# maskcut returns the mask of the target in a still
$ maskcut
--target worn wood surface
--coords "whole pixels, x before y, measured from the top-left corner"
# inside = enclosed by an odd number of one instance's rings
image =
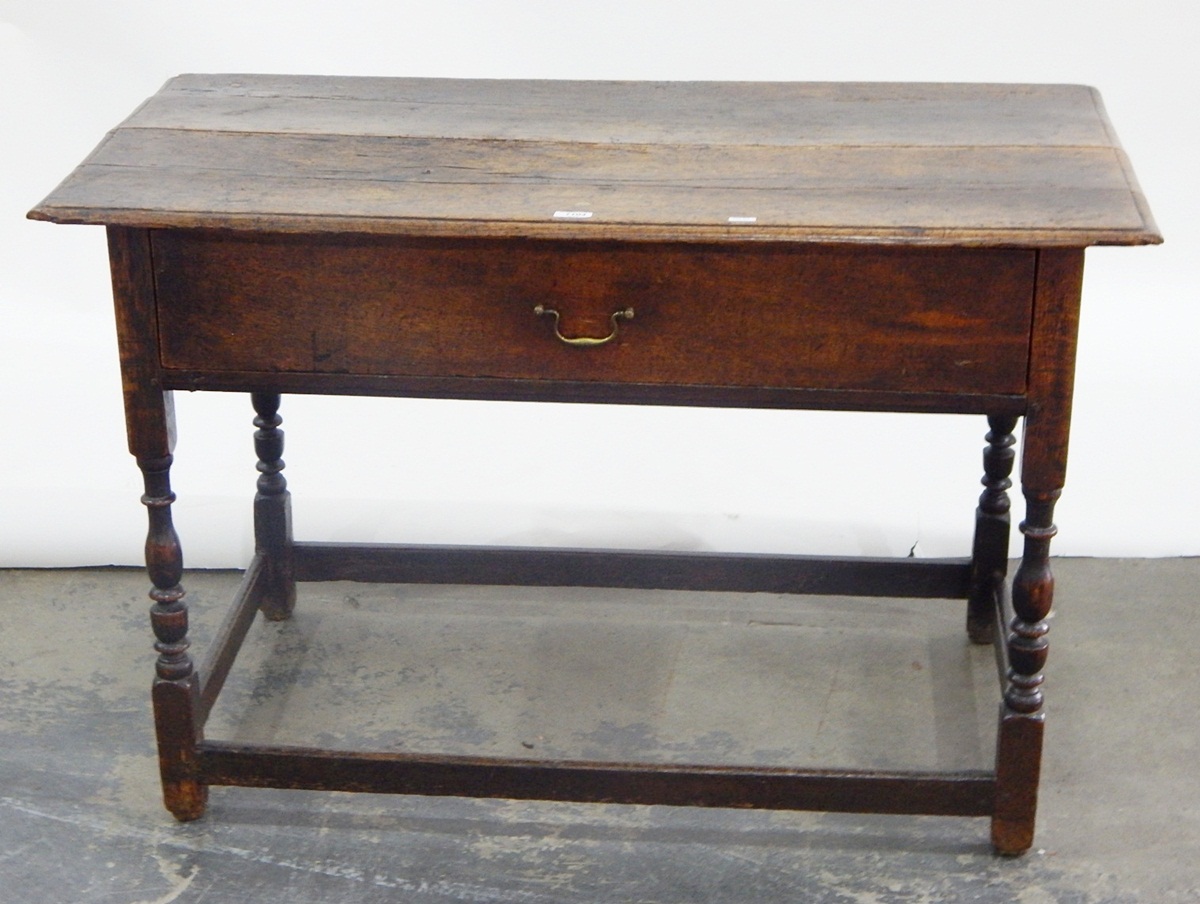
[[[199,681],[190,652],[188,608],[182,583],[183,563],[181,545],[173,524],[171,506],[175,499],[169,480],[172,455],[159,458],[137,457],[138,464],[143,473],[145,489],[142,500],[148,511],[149,528],[145,546],[146,565],[152,584],[149,596],[154,602],[150,612],[150,621],[156,640],[154,647],[158,654],[152,686],[152,696],[165,806],[180,820],[196,819],[204,812],[208,788],[198,780],[196,769],[196,744],[202,736]]]
[[[260,600],[261,611],[271,620],[284,620],[290,617],[294,608],[296,596],[292,555],[293,542],[291,500],[283,470],[285,466],[283,459],[284,433],[279,427],[283,419],[277,414],[281,399],[279,393],[253,392],[250,397],[256,413],[254,443],[258,459],[257,468],[259,473],[254,501],[254,527],[256,554],[264,558],[265,588]]]
[[[154,695],[166,805],[182,820],[202,814],[207,783],[671,803],[991,814],[995,850],[1018,854],[1032,843],[1040,765],[1053,510],[1065,473],[1084,246],[1162,241],[1094,90],[1078,86],[545,82],[186,75],[170,82],[117,129],[30,217],[108,225],[130,444],[145,474],[151,529],[147,549],[158,659]],[[258,604],[275,617],[289,612],[294,579],[452,580],[971,597],[972,639],[987,639],[993,604],[1004,613],[1011,430],[1023,414],[1024,555],[996,643],[1004,683],[995,773],[924,775],[483,760],[243,747],[204,740],[201,729]],[[486,398],[982,412],[992,418],[973,562],[925,563],[561,550],[452,549],[292,543],[278,410],[281,391]],[[171,387],[252,391],[257,417],[256,565],[201,677],[192,667],[180,575],[183,557],[170,520]],[[627,308],[618,336],[598,348],[572,348],[555,336],[604,338]],[[553,324],[534,315],[540,307],[558,311]]]
[[[173,396],[162,384],[158,343],[158,311],[149,232],[110,226],[107,233],[111,278],[121,370],[128,449],[137,458],[165,458],[173,452],[176,439]]]
[[[550,761],[420,755],[402,752],[350,753],[301,748],[202,741],[199,752],[205,781],[211,784],[285,788],[591,802],[911,814],[987,816],[993,809],[996,782],[988,771],[972,771],[936,773],[797,769],[731,766]]]
[[[1025,395],[948,392],[898,392],[874,390],[821,390],[804,388],[740,387],[727,386],[528,380],[451,377],[405,377],[365,375],[235,371],[171,371],[163,372],[165,385],[182,390],[246,391],[247,387],[290,393],[445,399],[464,399],[638,405],[696,406],[700,407],[986,414],[990,412],[1024,413]]]
[[[722,386],[1021,394],[1025,389],[1035,253],[1009,249],[913,249],[759,244],[753,250],[688,244],[528,242],[375,239],[352,237],[235,236],[165,230],[153,234],[163,364],[167,370],[329,373]],[[537,304],[559,310],[566,335],[599,337],[611,332],[611,313],[631,307],[635,314],[613,342],[584,350],[558,342],[550,323],[534,315]]]
[[[300,581],[348,580],[387,583],[449,583],[542,586],[582,586],[688,590],[957,599],[967,597],[969,560],[854,557],[836,558],[811,556],[554,548],[472,547],[300,542],[295,544],[296,574]]]
[[[61,222],[289,231],[703,240],[712,239],[1081,246],[1099,243],[1139,244],[1161,241],[1136,182],[1093,88],[1043,85],[479,81],[238,75],[187,75],[172,80],[122,124],[31,216]],[[557,212],[586,212],[587,219],[555,217]]]
[[[216,631],[196,669],[200,679],[199,700],[195,719],[202,728],[223,687],[239,651],[269,589],[266,563],[261,555],[255,555],[245,569],[242,581],[222,622]]]
[[[1082,249],[1045,249],[1039,255],[1029,365],[1029,406],[1022,438],[1021,482],[1024,490],[1059,491],[1065,485],[1085,254]]]
[[[971,586],[968,603],[967,632],[972,641],[981,644],[991,643],[996,629],[995,598],[998,586],[1004,583],[1007,571],[1011,519],[1010,514],[1011,503],[1008,492],[1012,484],[1010,476],[1015,459],[1015,430],[1017,418],[1010,415],[991,415],[983,457],[984,475],[982,482],[985,488],[977,506],[971,561]]]

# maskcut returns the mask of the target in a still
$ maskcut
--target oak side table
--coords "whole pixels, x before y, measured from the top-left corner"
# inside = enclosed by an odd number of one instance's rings
[[[209,784],[561,800],[990,816],[995,850],[1016,855],[1032,844],[1041,751],[1053,509],[1064,482],[1084,247],[1096,244],[1148,244],[1162,241],[1094,89],[1041,85],[554,82],[188,74],[171,80],[108,136],[30,217],[107,226],[129,445],[144,475],[156,671],[153,700],[166,807],[182,821],[202,815]],[[299,580],[607,586],[964,599],[969,639],[995,645],[1002,699],[994,770],[934,773],[492,759],[233,744],[203,737],[204,724],[256,612],[287,619]],[[871,559],[598,550],[356,545],[293,541],[277,408],[283,392],[447,398],[962,413],[988,417],[972,555],[959,560]],[[171,390],[248,391],[257,415],[256,552],[227,618],[204,659],[192,662],[169,477],[174,435]],[[1010,584],[1005,573],[1016,421],[1023,419],[1020,482],[1026,500],[1023,559]]]

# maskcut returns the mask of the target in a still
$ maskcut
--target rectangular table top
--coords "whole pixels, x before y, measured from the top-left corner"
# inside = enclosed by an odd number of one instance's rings
[[[536,81],[240,75],[183,75],[171,80],[129,117],[29,216],[54,222],[266,231],[696,241],[756,240],[958,245],[1072,246],[1158,243],[1161,238],[1094,88],[1066,85]]]

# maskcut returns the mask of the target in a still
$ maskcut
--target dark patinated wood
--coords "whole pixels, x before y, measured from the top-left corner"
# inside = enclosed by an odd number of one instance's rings
[[[172,522],[170,507],[175,498],[168,479],[172,455],[160,458],[138,458],[138,464],[144,475],[145,491],[141,501],[147,506],[150,525],[145,548],[147,567],[152,583],[150,597],[154,602],[150,615],[158,654],[152,691],[161,772],[166,807],[180,820],[191,820],[203,814],[208,788],[197,778],[196,745],[201,736],[200,724],[199,681],[189,652],[188,611],[181,582],[183,565],[180,543]]]
[[[1039,252],[1030,348],[1028,401],[1021,446],[1021,482],[1023,490],[1041,493],[1061,491],[1065,483],[1084,259],[1084,249],[1045,249]]]
[[[793,769],[783,768],[572,761],[546,761],[437,756],[401,753],[344,754],[312,749],[204,742],[201,752],[204,776],[210,783],[264,787],[588,802],[913,814],[984,816],[992,811],[995,788],[992,773],[981,771],[942,773]]]
[[[280,398],[279,393],[253,392],[251,396],[256,415],[255,447],[258,458],[257,490],[254,501],[254,523],[257,554],[263,557],[266,574],[266,582],[260,604],[265,617],[275,621],[288,619],[294,608],[296,596],[292,547],[291,501],[286,479],[282,473],[285,465],[282,459],[284,440],[283,431],[278,428],[282,421],[278,413]]]
[[[247,567],[232,603],[197,669],[200,679],[199,702],[196,721],[203,726],[221,690],[249,630],[268,590],[267,565],[261,555],[255,555]]]
[[[968,85],[559,82],[192,75],[175,78],[120,126],[30,217],[108,226],[129,446],[145,475],[156,649],[155,712],[166,805],[181,820],[201,815],[208,784],[602,801],[991,816],[994,849],[1016,855],[1032,845],[1042,747],[1053,511],[1065,474],[1084,247],[1097,244],[1151,244],[1162,241],[1094,89],[1065,85]],[[295,579],[616,586],[620,587],[967,598],[970,639],[994,642],[1003,695],[993,771],[937,774],[620,763],[559,763],[250,746],[203,739],[202,729],[258,608],[275,619],[292,611]],[[293,543],[278,408],[281,393],[988,414],[990,429],[971,560],[922,561],[648,552]],[[198,674],[189,657],[180,547],[171,519],[172,389],[250,391],[257,416],[256,558]],[[1006,573],[1014,426],[1022,416],[1023,556],[1009,592]],[[625,310],[613,340],[581,349],[561,337],[607,337]]]
[[[986,437],[988,444],[984,451],[984,490],[980,497],[976,515],[971,572],[971,587],[968,600],[967,631],[972,643],[991,644],[996,625],[994,599],[997,586],[1005,581],[1010,531],[1010,499],[1007,491],[1012,485],[1010,476],[1015,458],[1015,438],[1013,434],[1017,418],[1009,415],[993,415],[988,418],[990,429]]]
[[[1027,513],[1020,526],[1024,539],[1024,554],[1014,579],[1012,601],[1015,615],[1009,627],[1011,631],[1008,641],[1010,665],[1009,686],[1005,692],[1005,705],[1015,712],[1030,715],[1038,713],[1043,705],[1042,676],[1048,649],[1047,635],[1049,628],[1046,622],[1053,600],[1054,580],[1049,561],[1050,542],[1057,532],[1052,516],[1058,493],[1039,493],[1026,495]]]
[[[1065,482],[1076,345],[1083,269],[1083,249],[1047,249],[1040,252],[1030,355],[1030,401],[1024,425],[1020,479],[1027,513],[1019,528],[1024,536],[1023,558],[1013,579],[1011,602],[1015,614],[1007,628],[1009,671],[1001,711],[997,748],[997,811],[992,824],[993,844],[999,852],[1012,854],[1024,852],[1033,842],[1044,720],[1043,672],[1048,654],[1048,617],[1053,603],[1054,581],[1049,559],[1050,543],[1057,531],[1053,521],[1054,508]]]
[[[144,230],[109,227],[107,231],[109,255],[129,452],[137,458],[164,458],[173,452],[175,445],[175,427],[173,397],[163,384],[159,368],[158,319],[149,233]]]
[[[149,525],[144,555],[152,584],[150,616],[157,654],[152,694],[165,806],[182,821],[203,815],[208,789],[197,777],[196,745],[200,738],[199,683],[189,651],[188,611],[181,582],[183,566],[181,545],[173,524],[170,505],[176,500],[169,481],[176,433],[171,394],[164,391],[157,373],[157,321],[149,238],[145,231],[112,227],[108,231],[110,260],[125,403],[128,446],[142,472],[145,490],[141,500],[147,508]]]
[[[1008,635],[1007,630],[992,630],[991,641],[994,651],[1001,698],[1008,685],[1009,677]],[[993,624],[998,627],[1010,625],[1013,617],[1009,584],[1006,580],[992,586]]]
[[[458,399],[748,408],[984,414],[997,411],[1025,412],[1025,396],[950,392],[901,392],[874,390],[822,390],[791,388],[562,381],[452,377],[401,377],[376,375],[269,373],[243,371],[217,372],[162,371],[161,380],[170,389],[238,391],[247,386],[264,386],[283,393]]]
[[[295,545],[297,579],[303,581],[345,580],[387,583],[457,583],[544,586],[584,586],[647,589],[699,590],[950,599],[965,599],[968,585],[969,559],[897,559],[858,557],[840,558],[757,554],[687,553],[623,550],[431,546],[300,542]]]
[[[722,246],[528,241],[515,256],[507,243],[494,241],[326,239],[274,235],[233,237],[164,231],[153,235],[164,370],[272,371],[653,384],[1021,394],[1025,388],[1035,252],[992,249],[912,249],[762,244],[751,253]],[[636,313],[613,343],[584,352],[561,343],[533,311],[539,303],[560,310],[562,330],[569,335],[605,336],[612,312],[629,307]],[[291,291],[280,291],[280,274],[286,274]]]
[[[1011,856],[1022,854],[1032,846],[1040,778],[1045,715],[1040,711],[1025,714],[1012,709],[1005,698],[1000,707],[995,760],[995,797],[991,823],[993,849],[999,854]],[[1008,627],[1016,621],[1007,582],[994,586],[995,624],[1004,629],[992,631],[1001,696],[1006,698],[1013,688],[1013,634]]]

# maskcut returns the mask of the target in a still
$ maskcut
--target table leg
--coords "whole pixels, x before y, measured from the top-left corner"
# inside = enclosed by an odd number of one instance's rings
[[[153,586],[149,594],[154,603],[151,610],[151,623],[156,639],[155,648],[158,652],[152,694],[165,806],[182,822],[203,816],[207,798],[207,787],[197,779],[197,745],[201,738],[198,716],[199,680],[189,653],[188,612],[181,583],[182,555],[180,543],[173,525],[170,507],[175,498],[170,486],[169,472],[174,457],[168,454],[161,457],[138,457],[138,464],[144,475],[145,493],[141,499],[148,509],[149,529],[146,545],[146,563]]]
[[[1013,616],[1005,640],[1009,668],[999,722],[996,771],[997,789],[991,836],[998,854],[1019,854],[1031,847],[1033,840],[1044,726],[1043,670],[1048,656],[1047,617],[1053,604],[1054,580],[1050,565],[1050,543],[1055,534],[1054,509],[1065,483],[1083,262],[1083,249],[1045,249],[1039,252],[1034,304],[1037,314],[1030,355],[1029,402],[1022,433],[1021,480],[1027,513],[1019,528],[1024,536],[1023,558],[1011,584]]]
[[[1020,854],[1032,846],[1044,727],[1043,671],[1049,651],[1047,617],[1052,607],[1054,584],[1049,557],[1050,542],[1056,533],[1052,512],[1061,490],[1037,491],[1026,489],[1027,515],[1019,527],[1025,538],[1023,559],[1013,580],[1012,601],[1014,614],[1006,641],[1009,664],[1008,679],[1001,711],[997,751],[997,799],[991,838],[998,854]]]
[[[144,553],[152,586],[151,623],[158,653],[152,695],[165,807],[183,822],[203,815],[207,800],[207,786],[198,779],[197,746],[202,737],[199,703],[200,681],[189,653],[188,612],[181,581],[183,564],[181,546],[172,522],[171,507],[175,497],[169,485],[175,434],[173,396],[163,389],[158,365],[154,272],[148,231],[110,226],[107,231],[122,378],[128,446],[143,474],[149,529]]]
[[[296,603],[290,496],[282,471],[285,465],[282,459],[284,432],[278,428],[283,421],[278,414],[281,398],[279,393],[253,392],[251,398],[256,414],[254,425],[258,428],[254,435],[259,474],[254,505],[254,521],[257,552],[263,557],[266,567],[266,581],[260,608],[266,618],[277,621],[289,619]]]
[[[988,418],[990,429],[986,436],[987,445],[983,452],[984,474],[982,482],[985,488],[980,497],[976,516],[967,617],[967,632],[970,640],[977,644],[989,644],[993,642],[996,618],[995,592],[1006,577],[1010,527],[1010,502],[1007,490],[1012,486],[1010,477],[1015,457],[1015,439],[1013,435],[1017,418],[1012,415],[993,415]]]

